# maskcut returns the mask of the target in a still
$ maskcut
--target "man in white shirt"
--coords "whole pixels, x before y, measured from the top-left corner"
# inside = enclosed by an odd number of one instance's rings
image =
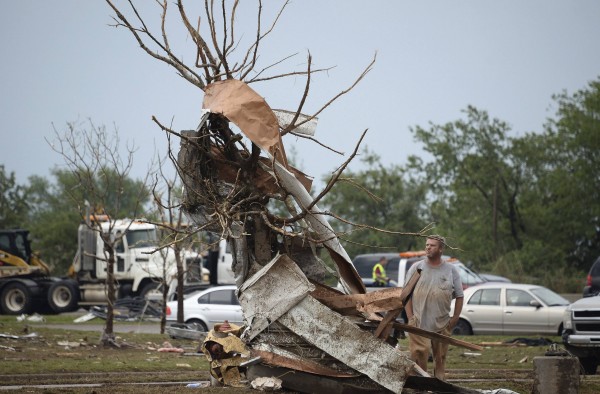
[[[458,269],[450,263],[442,261],[442,257],[446,239],[437,235],[432,235],[426,238],[425,250],[427,258],[412,265],[406,276],[408,282],[412,275],[417,269],[421,269],[421,276],[415,287],[411,298],[404,307],[409,320],[408,324],[419,328],[449,336],[459,319],[463,304],[463,290]],[[430,351],[433,355],[434,365],[434,374],[437,379],[445,380],[445,364],[448,347],[447,343],[422,337],[415,334],[409,334],[409,348],[412,358],[422,369],[427,370],[427,361]],[[452,299],[456,299],[453,317],[449,316]]]

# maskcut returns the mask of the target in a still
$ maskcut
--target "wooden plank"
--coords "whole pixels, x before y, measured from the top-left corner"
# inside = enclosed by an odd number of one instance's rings
[[[402,288],[386,288],[384,289],[375,291],[364,294],[338,294],[320,289],[310,294],[322,303],[331,309],[345,316],[362,314],[366,319],[379,321],[383,318],[375,313],[396,309],[402,306],[400,296],[402,292]]]
[[[485,342],[479,342],[479,345],[483,346],[498,347],[526,347],[527,345],[523,343],[514,343],[494,342],[487,342],[483,341]]]
[[[420,279],[421,269],[417,269],[415,272],[404,287],[400,296],[400,298],[405,306],[407,303],[412,295],[414,288],[419,280]]]
[[[403,309],[399,308],[400,309],[393,310],[388,312],[378,326],[374,333],[374,336],[380,339],[384,339],[389,336],[392,328],[393,328],[392,324],[395,320],[400,314]]]
[[[358,304],[356,309],[361,312],[368,313],[372,313],[385,312],[398,309],[403,309],[403,304],[400,298],[391,298],[379,300],[362,305]]]
[[[386,288],[364,294],[348,294],[320,297],[318,299],[327,305],[331,305],[332,308],[356,308],[357,304],[365,305],[376,301],[396,298],[400,299],[402,292],[402,288],[393,287],[391,288]]]
[[[414,334],[431,339],[434,339],[446,342],[453,345],[458,346],[472,350],[481,351],[485,349],[481,346],[457,339],[441,334],[429,331],[415,327],[400,323],[393,323],[394,328],[398,328],[410,333]]]
[[[382,339],[387,338],[390,334],[393,327],[392,324],[400,314],[408,301],[412,295],[413,290],[417,283],[420,278],[421,271],[419,268],[411,277],[404,288],[403,288],[400,296],[401,306],[388,312],[378,326],[374,334],[377,338]]]

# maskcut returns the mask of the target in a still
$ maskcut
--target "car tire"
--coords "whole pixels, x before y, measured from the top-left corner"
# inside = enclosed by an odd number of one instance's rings
[[[463,319],[459,319],[459,320],[456,325],[453,329],[452,331],[452,335],[472,335],[472,329],[470,325],[467,321]]]
[[[198,331],[203,332],[208,332],[208,329],[205,323],[198,319],[191,319],[186,321],[186,325],[187,324]]]
[[[582,367],[582,369],[585,375],[595,375],[597,371],[598,364],[598,360],[594,357],[580,357],[579,360]]]

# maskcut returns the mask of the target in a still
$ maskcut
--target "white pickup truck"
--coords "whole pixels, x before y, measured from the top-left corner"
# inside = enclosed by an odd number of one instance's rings
[[[363,254],[357,255],[353,260],[353,264],[368,290],[372,291],[378,288],[374,283],[372,277],[372,271],[375,264],[384,256],[388,261],[385,269],[387,277],[394,281],[400,287],[404,285],[406,274],[413,264],[426,258],[424,251],[413,251],[411,252]],[[443,256],[443,259],[456,265],[459,270],[463,287],[466,288],[486,281],[467,267],[457,259],[447,256]]]
[[[562,339],[566,349],[572,354],[578,357],[586,375],[594,375],[600,362],[600,294],[595,296],[583,298],[569,305],[565,310],[563,320],[563,328]]]

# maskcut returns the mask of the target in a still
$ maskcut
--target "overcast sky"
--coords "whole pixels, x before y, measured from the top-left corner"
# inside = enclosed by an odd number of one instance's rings
[[[284,72],[305,68],[308,50],[313,57],[314,67],[336,67],[314,79],[305,112],[313,112],[338,92],[348,87],[377,53],[375,67],[354,90],[320,115],[316,139],[349,155],[363,130],[370,129],[363,144],[381,156],[384,165],[403,164],[408,154],[422,154],[422,147],[414,142],[410,127],[444,123],[464,118],[461,111],[471,104],[510,124],[515,135],[541,130],[546,119],[554,115],[552,95],[562,91],[575,92],[600,75],[600,0],[488,1],[364,1],[292,0],[261,51],[263,67],[294,52],[298,54],[272,72]],[[138,147],[133,177],[141,178],[154,151],[166,152],[166,137],[151,120],[152,115],[177,130],[196,128],[200,114],[203,92],[177,75],[174,69],[144,54],[128,31],[111,27],[113,12],[103,0],[0,0],[0,34],[3,52],[0,64],[0,132],[2,137],[0,162],[24,184],[30,175],[48,176],[50,168],[63,165],[63,159],[50,149],[45,139],[54,140],[53,126],[63,131],[67,122],[91,120],[96,124],[118,129],[122,140],[132,142]],[[346,159],[318,146],[287,137],[283,140],[289,153],[295,145],[298,167],[318,180],[335,169]],[[251,85],[274,108],[295,109],[305,82],[301,77],[288,80]],[[192,63],[191,41],[180,31],[176,20],[170,20],[171,42]],[[240,11],[237,34],[247,39],[255,34],[252,6]],[[147,23],[157,31],[159,13],[153,1],[144,1],[142,7]],[[264,0],[265,22],[271,20],[281,1]],[[115,1],[122,7],[127,7],[126,1]],[[190,13],[195,2],[188,0]],[[243,0],[246,7],[256,2]]]

